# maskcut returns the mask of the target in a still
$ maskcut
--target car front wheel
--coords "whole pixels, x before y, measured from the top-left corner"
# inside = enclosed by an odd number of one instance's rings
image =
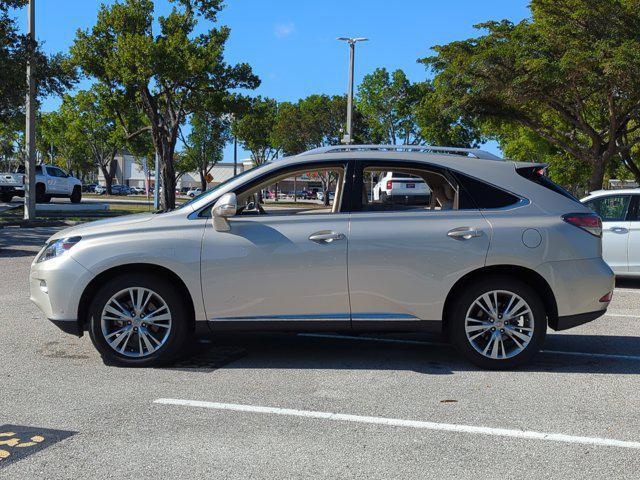
[[[189,335],[188,309],[184,298],[166,281],[144,274],[133,274],[114,278],[107,282],[99,291],[91,305],[89,332],[92,341],[106,363],[124,366],[136,366],[145,367],[165,365],[176,359],[181,353]]]
[[[452,340],[457,349],[476,365],[489,369],[507,369],[516,367],[528,362],[539,350],[545,338],[547,324],[545,308],[539,296],[531,287],[511,277],[491,277],[477,281],[466,287],[456,302],[450,319]]]

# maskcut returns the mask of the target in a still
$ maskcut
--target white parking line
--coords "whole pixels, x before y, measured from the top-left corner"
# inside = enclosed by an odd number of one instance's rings
[[[549,433],[524,430],[498,428],[400,419],[381,417],[365,416],[325,412],[247,405],[165,398],[153,400],[157,404],[173,405],[250,413],[255,413],[310,418],[334,421],[338,421],[431,430],[485,435],[535,440],[542,440],[586,445],[607,446],[625,448],[640,449],[640,442],[618,440],[605,438],[577,436],[554,433]]]
[[[375,337],[366,337],[343,335],[306,333],[302,333],[297,336],[309,337],[367,341],[398,344],[421,345],[439,347],[448,347],[452,345],[440,342],[435,342],[412,340],[391,339]],[[640,361],[640,355],[628,355],[582,352],[547,350],[540,350],[541,353],[596,358],[617,360]]]
[[[617,317],[624,318],[628,318],[639,319],[640,317],[640,315],[619,314],[617,313],[607,313],[603,316]]]

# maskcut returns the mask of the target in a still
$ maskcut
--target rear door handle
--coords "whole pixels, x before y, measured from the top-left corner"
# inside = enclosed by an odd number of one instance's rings
[[[450,230],[447,235],[453,239],[460,240],[468,240],[475,237],[479,237],[483,235],[483,231],[480,229],[469,227],[461,227]]]
[[[330,243],[334,241],[343,240],[346,238],[344,234],[328,230],[322,230],[324,231],[319,231],[312,234],[308,237],[310,241],[318,243]]]
[[[611,227],[609,230],[612,232],[622,234],[630,232],[628,231],[630,230],[624,227]]]

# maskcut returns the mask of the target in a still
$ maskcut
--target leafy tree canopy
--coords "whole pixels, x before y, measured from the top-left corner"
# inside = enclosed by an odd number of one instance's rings
[[[94,77],[121,97],[133,95],[147,118],[155,149],[160,158],[162,179],[164,187],[161,201],[163,209],[172,209],[175,205],[175,178],[174,155],[180,128],[191,113],[201,111],[204,105],[228,97],[230,88],[256,88],[260,82],[247,64],[228,65],[223,58],[224,47],[231,31],[226,27],[217,28],[213,25],[222,6],[222,0],[173,0],[174,7],[168,15],[154,19],[154,3],[150,0],[125,0],[101,7],[96,24],[91,30],[79,31],[71,50],[74,59],[86,75]],[[203,33],[196,34],[196,27],[206,26]],[[158,31],[153,30],[157,19]],[[128,135],[136,134],[127,130]]]
[[[519,125],[590,167],[589,189],[601,188],[606,167],[621,151],[626,139],[639,128],[640,92],[640,2],[633,0],[531,0],[532,18],[515,24],[506,20],[486,22],[476,26],[487,33],[482,36],[435,47],[436,54],[420,60],[435,71],[434,88],[446,101],[477,122],[489,120],[495,125]],[[640,142],[640,137],[628,141]]]
[[[19,31],[16,20],[12,15],[12,9],[21,7],[27,4],[26,0],[1,0],[0,5],[0,122],[7,122],[20,115],[24,107],[26,92],[26,69],[29,52],[33,51],[33,58],[38,97],[42,97],[51,94],[61,94],[66,90],[71,87],[75,80],[75,74],[64,55],[58,54],[49,56],[43,53],[39,45],[32,44],[26,34]]]
[[[274,129],[279,106],[275,100],[267,98],[257,97],[248,100],[242,111],[238,112],[232,124],[232,132],[244,149],[250,152],[252,161],[256,166],[261,165],[274,159],[279,153],[280,149],[273,140],[272,134]]]
[[[358,88],[356,104],[369,126],[374,143],[394,144],[398,142],[406,144],[418,143],[420,139],[414,115],[416,106],[419,101],[419,86],[411,84],[403,71],[399,69],[390,74],[385,68],[377,68],[374,72],[365,76]]]

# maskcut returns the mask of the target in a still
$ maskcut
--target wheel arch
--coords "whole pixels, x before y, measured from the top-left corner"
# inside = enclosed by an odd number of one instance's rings
[[[557,324],[558,316],[558,309],[555,296],[548,282],[540,274],[533,270],[522,266],[506,265],[494,265],[481,268],[468,273],[459,279],[450,290],[445,301],[443,312],[443,328],[444,332],[449,333],[449,327],[448,323],[455,300],[461,291],[469,284],[485,277],[498,275],[509,276],[516,278],[523,281],[534,288],[539,295],[545,307],[549,326],[553,327]]]
[[[88,313],[92,298],[101,285],[110,280],[119,276],[129,273],[145,273],[159,276],[163,278],[168,278],[172,285],[179,289],[186,301],[189,314],[188,322],[191,330],[195,330],[195,312],[194,301],[189,290],[186,285],[176,273],[166,267],[155,264],[145,263],[131,263],[113,267],[102,272],[92,279],[85,288],[81,296],[78,308],[78,323],[80,327],[80,331],[86,330],[88,323]]]

